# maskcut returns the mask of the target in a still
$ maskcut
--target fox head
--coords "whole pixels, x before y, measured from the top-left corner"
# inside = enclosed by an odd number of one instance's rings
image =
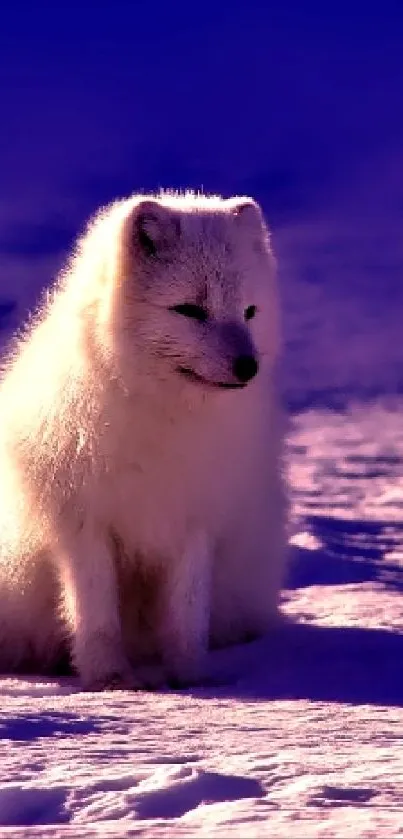
[[[98,247],[105,255],[103,288],[100,323],[104,343],[109,341],[109,351],[127,383],[132,375],[163,381],[180,390],[196,389],[218,393],[250,386],[266,367],[274,363],[279,349],[279,319],[274,258],[270,248],[269,234],[258,204],[249,198],[226,199],[188,194],[181,196],[164,194],[159,197],[135,196],[106,210],[97,231]]]

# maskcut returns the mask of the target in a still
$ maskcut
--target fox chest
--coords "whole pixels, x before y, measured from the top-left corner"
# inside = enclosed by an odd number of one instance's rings
[[[151,451],[145,448],[134,452],[129,449],[116,460],[106,477],[102,500],[104,512],[130,551],[151,552],[178,551],[191,530],[202,529],[210,533],[217,532],[228,517],[242,476],[235,468],[228,445],[224,440],[219,444],[205,436],[193,441],[185,438],[168,447],[162,439]]]

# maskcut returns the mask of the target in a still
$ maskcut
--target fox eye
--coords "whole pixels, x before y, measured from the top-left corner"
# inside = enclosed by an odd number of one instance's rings
[[[246,321],[250,320],[251,319],[255,316],[257,309],[258,308],[254,305],[250,305],[245,309],[244,313],[244,317]]]
[[[195,304],[180,304],[170,307],[170,310],[175,312],[186,317],[194,319],[200,322],[205,322],[208,318],[208,312],[202,307]]]

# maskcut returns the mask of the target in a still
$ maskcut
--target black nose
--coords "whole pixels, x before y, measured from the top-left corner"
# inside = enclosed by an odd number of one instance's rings
[[[241,355],[234,360],[232,369],[234,375],[240,382],[245,383],[252,379],[258,373],[258,363],[254,356],[248,355]]]

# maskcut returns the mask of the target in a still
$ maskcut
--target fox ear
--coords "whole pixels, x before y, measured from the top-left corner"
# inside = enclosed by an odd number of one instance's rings
[[[235,218],[235,222],[240,231],[244,231],[252,240],[254,249],[258,252],[267,252],[270,247],[270,232],[265,220],[262,210],[259,204],[251,198],[246,197],[233,199],[232,213]]]
[[[157,257],[166,253],[170,250],[180,236],[180,225],[178,217],[173,214],[171,210],[163,206],[156,201],[144,199],[137,205],[134,216],[134,236],[136,245],[145,257],[152,258]]]
[[[240,198],[235,200],[233,206],[233,213],[239,224],[245,227],[256,228],[262,227],[263,221],[263,217],[261,209],[257,203],[251,198],[244,197],[246,198]]]

